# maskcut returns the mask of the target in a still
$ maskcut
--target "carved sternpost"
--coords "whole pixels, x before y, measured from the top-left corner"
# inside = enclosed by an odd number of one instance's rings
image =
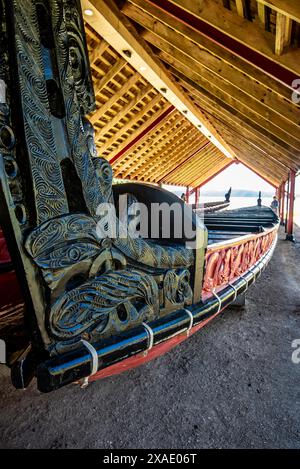
[[[116,217],[117,233],[111,238],[100,238],[97,224],[101,218],[98,210],[99,204],[112,203],[112,170],[108,162],[97,155],[92,126],[84,116],[94,108],[94,96],[79,0],[12,0],[3,18],[1,34],[0,91],[0,168],[1,184],[0,201],[5,220],[1,221],[5,228],[18,272],[26,294],[26,302],[30,317],[36,325],[35,341],[53,354],[62,352],[80,344],[80,339],[96,340],[116,334],[190,304],[193,298],[194,266],[194,251],[185,247],[183,242],[162,244],[129,235],[123,238],[117,235],[124,227]],[[8,15],[12,21],[6,21]]]

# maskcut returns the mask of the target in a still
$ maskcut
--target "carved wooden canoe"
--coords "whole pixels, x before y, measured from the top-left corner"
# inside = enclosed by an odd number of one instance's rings
[[[270,209],[261,207],[222,214],[205,214],[204,220],[174,195],[158,187],[142,184],[122,184],[114,187],[112,169],[107,160],[97,155],[93,128],[86,116],[95,108],[95,99],[91,77],[81,10],[79,1],[0,0],[1,12],[0,49],[0,182],[1,268],[0,340],[5,341],[7,365],[11,366],[13,385],[24,389],[35,375],[40,391],[48,392],[75,381],[89,381],[138,364],[163,353],[205,325],[251,286],[268,262],[275,247],[278,219]],[[136,203],[146,208],[145,236],[135,236],[131,229],[132,210]],[[170,214],[167,237],[164,230],[165,214],[176,206],[178,218]],[[151,210],[164,207],[164,215],[155,220]],[[124,222],[120,200],[124,195],[126,199]],[[106,229],[109,221],[116,227],[108,236]],[[183,230],[187,225],[191,227],[192,237]]]

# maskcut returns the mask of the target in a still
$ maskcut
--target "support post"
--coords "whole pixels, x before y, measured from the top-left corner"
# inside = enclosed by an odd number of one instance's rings
[[[286,183],[286,189],[285,193],[286,197],[285,203],[286,207],[285,216],[285,232],[287,232],[288,215],[289,211],[289,204],[290,180],[290,174]]]
[[[292,241],[294,242],[295,241],[294,236],[294,212],[295,190],[295,183],[296,173],[294,170],[290,170],[290,180],[289,201],[289,206],[287,223],[287,227],[286,240]]]

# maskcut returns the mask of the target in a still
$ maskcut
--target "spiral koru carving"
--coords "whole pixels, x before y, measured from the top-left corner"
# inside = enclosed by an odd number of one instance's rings
[[[52,306],[49,318],[49,329],[52,336],[59,340],[65,340],[77,337],[84,333],[92,333],[101,336],[108,332],[111,334],[138,324],[144,319],[149,320],[155,319],[159,311],[158,292],[157,284],[151,276],[140,273],[134,270],[124,270],[104,274],[100,277],[87,282],[65,294]],[[132,307],[128,317],[118,314],[118,306],[139,303],[142,305],[138,308]]]

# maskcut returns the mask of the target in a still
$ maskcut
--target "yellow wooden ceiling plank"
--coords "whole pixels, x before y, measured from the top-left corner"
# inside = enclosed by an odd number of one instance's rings
[[[164,119],[160,123],[159,127],[151,130],[151,132],[146,134],[142,137],[132,146],[130,146],[128,150],[123,153],[122,157],[118,158],[118,159],[114,164],[113,162],[114,167],[122,163],[123,165],[123,160],[125,160],[129,155],[133,155],[141,152],[142,154],[145,150],[145,146],[147,147],[154,141],[161,140],[162,136],[158,130],[158,128],[163,132],[165,125],[168,121],[170,115],[164,117]],[[118,148],[118,152],[120,151]],[[157,120],[157,115],[156,118]]]
[[[191,155],[197,151],[199,151],[201,147],[205,144],[206,140],[204,139],[195,141],[192,135],[191,139],[191,144],[185,146],[184,142],[179,148],[179,153],[175,152],[170,157],[168,162],[162,165],[158,165],[158,169],[153,175],[153,179],[155,183],[159,180],[163,180],[168,174],[172,172],[188,159]]]
[[[232,150],[211,125],[187,97],[182,91],[180,87],[176,84],[161,62],[156,59],[151,51],[122,13],[120,11],[115,3],[110,0],[80,0],[84,11],[90,10],[93,15],[86,15],[85,19],[88,24],[106,40],[110,43],[121,56],[126,57],[127,61],[137,70],[143,69],[143,76],[159,91],[165,89],[165,98],[177,108],[198,129],[199,133],[203,134],[229,158],[233,158]]]
[[[96,45],[90,53],[89,56],[90,63],[91,65],[95,63],[103,54],[109,47],[109,44],[103,39],[102,39],[99,44]]]
[[[199,178],[192,181],[190,181],[189,186],[194,187],[198,187],[209,178],[213,177],[215,175],[228,165],[228,160],[226,161],[224,160],[212,167],[207,169]]]
[[[160,158],[164,153],[165,151],[170,149],[173,142],[173,137],[184,131],[181,125],[177,125],[179,126],[174,129],[170,128],[168,133],[157,145],[153,145],[153,144],[150,140],[149,144],[150,148],[148,148],[144,156],[134,163],[133,163],[130,158],[127,164],[122,166],[127,169],[125,174],[122,175],[125,179],[127,175],[134,173],[135,176],[139,176],[139,172],[144,170],[144,167],[148,167],[159,152]]]
[[[298,0],[257,0],[258,4],[264,5],[282,14],[299,23],[300,23],[300,4]]]
[[[284,15],[280,13],[277,13],[276,24],[275,47],[275,54],[279,56],[282,55],[284,48],[290,45],[291,39],[292,24],[292,20]]]
[[[196,154],[194,158],[176,172],[174,174],[174,178],[180,174],[180,180],[182,181],[187,185],[196,178],[199,171],[202,172],[202,169],[210,165],[217,160],[224,157],[220,154],[215,154],[214,150],[210,148],[207,152]]]
[[[170,171],[188,157],[189,153],[196,150],[202,145],[205,138],[198,135],[191,129],[186,132],[186,139],[183,134],[180,137],[177,146],[175,142],[172,146],[171,151],[166,150],[163,156],[155,160],[155,161],[149,168],[145,174],[146,177],[148,174],[155,180],[160,175]]]
[[[109,71],[104,76],[102,79],[95,81],[94,85],[94,89],[95,95],[104,88],[119,71],[124,67],[126,63],[125,59],[121,58],[119,58]]]
[[[90,118],[91,123],[93,124],[103,117],[103,115],[107,112],[122,98],[125,103],[129,101],[124,98],[124,96],[130,87],[137,81],[139,77],[139,73],[135,73],[128,81],[128,82],[115,93],[104,103],[100,106]],[[121,104],[120,107],[122,107]]]
[[[164,102],[159,110],[155,109],[163,99],[159,94],[156,97],[137,113],[135,117],[134,122],[130,121],[125,125],[120,128],[113,136],[104,143],[99,146],[99,149],[102,154],[106,152],[114,143],[117,144],[119,138],[131,129],[133,130],[129,138],[124,141],[116,146],[116,148],[109,153],[109,159],[113,158],[116,154],[125,148],[137,135],[141,133],[149,126],[162,114],[170,107],[170,103]],[[153,110],[153,115],[150,117],[141,125],[136,129],[132,129],[135,124],[140,120],[148,113]]]
[[[245,15],[244,14],[244,6],[245,8],[244,0],[235,0],[237,11],[238,15],[242,17],[243,19]]]
[[[142,177],[145,178],[149,175],[154,182],[156,176],[164,170],[166,171],[175,159],[177,165],[180,162],[181,158],[185,158],[186,154],[190,148],[194,148],[198,143],[201,138],[196,134],[192,126],[188,131],[187,131],[185,135],[180,135],[177,143],[173,143],[170,148],[165,150],[162,155],[158,155],[142,170]]]
[[[167,162],[169,162],[174,158],[173,154],[176,150],[176,159],[179,159],[181,154],[185,155],[189,142],[195,143],[195,134],[194,130],[191,125],[188,129],[180,128],[180,132],[175,142],[169,140],[161,151],[154,149],[146,160],[144,160],[143,165],[139,165],[138,169],[133,168],[133,175],[139,177],[140,177],[142,173],[145,178],[149,174],[154,178],[155,176]]]
[[[293,169],[297,170],[298,166],[295,162],[288,162],[283,160],[283,158],[275,158],[272,152],[269,153],[260,148],[245,138],[240,134],[236,132],[231,129],[226,128],[226,124],[220,123],[220,128],[219,126],[220,131],[226,135],[228,139],[232,138],[243,143],[247,144],[248,149],[250,149],[263,157],[265,157],[275,162],[279,167],[282,166],[286,168]]]
[[[120,109],[120,110],[115,116],[112,120],[111,120],[103,127],[96,133],[96,143],[100,138],[106,134],[108,130],[115,126],[119,121],[121,117],[124,118],[129,111],[136,107],[139,102],[143,100],[148,93],[153,89],[151,85],[149,84],[136,95],[135,96],[127,105]]]
[[[156,146],[166,145],[166,137],[174,128],[174,124],[173,120],[168,119],[165,124],[159,127],[154,129],[134,146],[129,149],[124,155],[128,155],[130,157],[127,163],[122,163],[123,171],[133,158],[140,161],[140,163],[144,162],[147,156],[154,151],[158,151]]]

